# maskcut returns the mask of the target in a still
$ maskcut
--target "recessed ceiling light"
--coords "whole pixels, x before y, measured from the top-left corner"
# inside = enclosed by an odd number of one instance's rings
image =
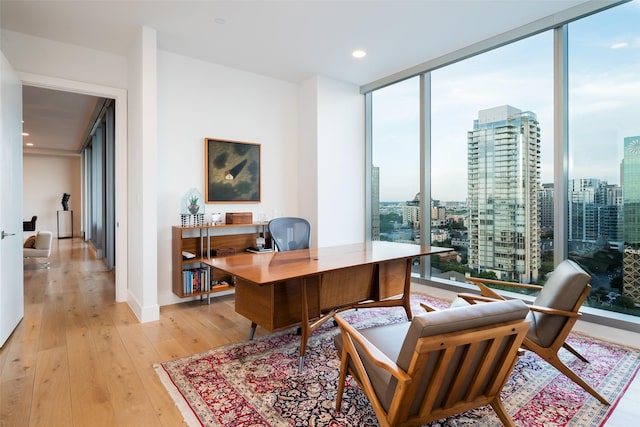
[[[35,145],[32,143],[26,143],[25,145],[29,147],[33,147]]]
[[[29,136],[30,134],[26,132],[22,132],[22,136]]]
[[[366,56],[366,52],[363,50],[355,50],[352,52],[352,56],[355,58],[362,58]]]

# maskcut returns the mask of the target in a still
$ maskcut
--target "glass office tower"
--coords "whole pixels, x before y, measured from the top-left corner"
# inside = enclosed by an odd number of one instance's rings
[[[539,206],[539,227],[542,232],[552,233],[554,229],[554,209],[553,205],[554,201],[554,186],[552,183],[542,184],[542,185],[538,192]]]
[[[623,182],[624,216],[623,222],[624,226],[624,237],[623,272],[623,294],[632,298],[636,303],[640,303],[640,136],[624,137]]]
[[[538,200],[540,156],[540,130],[536,115],[531,112],[524,112],[511,106],[507,105],[479,111],[473,130],[468,133],[468,179],[469,227],[469,267],[479,272],[494,272],[499,279],[531,283],[537,281],[540,265],[540,238],[538,216]]]
[[[379,181],[379,167],[372,166],[371,189],[371,212],[372,216],[371,220],[372,226],[372,234],[371,239],[374,241],[380,241],[380,200],[379,196],[380,192]]]
[[[582,251],[594,245],[599,245],[605,247],[614,247],[619,245],[622,241],[623,224],[622,219],[622,188],[614,184],[609,184],[605,181],[593,178],[569,180],[568,186],[569,202],[569,217],[568,226],[569,252],[576,251]]]

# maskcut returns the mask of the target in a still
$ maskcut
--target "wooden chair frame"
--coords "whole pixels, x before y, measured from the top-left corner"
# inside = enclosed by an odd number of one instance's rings
[[[585,363],[590,362],[566,342],[567,337],[573,328],[577,320],[582,316],[579,310],[591,290],[591,286],[587,285],[577,300],[572,310],[568,311],[533,305],[529,305],[530,311],[565,317],[566,322],[553,342],[549,347],[542,347],[525,336],[523,348],[534,352],[605,405],[611,405],[606,399],[562,362],[558,355],[559,348],[564,348]],[[479,287],[480,295],[465,293],[457,295],[472,305],[477,302],[487,302],[506,299],[487,286],[489,284],[540,291],[543,286],[509,282],[492,279],[469,277],[465,279]]]
[[[490,404],[505,426],[514,426],[513,422],[500,400],[500,392],[507,380],[517,360],[519,348],[531,322],[521,320],[497,324],[489,328],[485,327],[420,338],[415,348],[409,368],[406,372],[337,314],[335,319],[340,328],[343,340],[340,374],[336,402],[336,410],[340,411],[347,372],[355,379],[369,399],[381,426],[401,426],[418,425]],[[368,359],[391,374],[398,381],[388,413],[376,395],[354,343],[359,345]],[[428,385],[418,413],[414,415],[409,414],[412,403],[415,399],[428,359],[437,357],[436,368]],[[456,351],[461,346],[465,355],[450,381],[445,380],[449,365]],[[465,379],[473,378],[462,399],[458,399]],[[436,398],[446,386],[445,398],[440,405],[436,405]],[[500,359],[497,371],[489,368],[496,360]],[[473,362],[479,360],[478,366],[472,367]],[[490,384],[485,388],[481,386],[486,382]]]

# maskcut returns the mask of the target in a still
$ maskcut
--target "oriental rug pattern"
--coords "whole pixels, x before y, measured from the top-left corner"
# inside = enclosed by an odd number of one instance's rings
[[[189,425],[220,426],[378,426],[377,421],[370,404],[355,382],[348,376],[341,412],[337,414],[334,408],[340,361],[333,344],[333,336],[339,331],[328,322],[310,337],[304,373],[297,372],[298,337],[294,329],[268,335],[252,341],[229,345],[159,365],[155,368]],[[604,422],[638,371],[640,363],[640,351],[574,333],[570,337],[570,343],[592,363],[584,364],[563,349],[560,353],[564,361],[612,403],[612,407],[604,406],[533,353],[527,352],[520,358],[502,393],[503,403],[518,426],[599,426]],[[358,328],[407,321],[402,308],[383,308],[344,312],[342,316]],[[491,408],[487,406],[429,424],[433,426],[501,426],[499,420]],[[448,302],[417,294],[412,294],[413,314],[423,312],[418,303],[423,301],[438,308],[448,307]]]

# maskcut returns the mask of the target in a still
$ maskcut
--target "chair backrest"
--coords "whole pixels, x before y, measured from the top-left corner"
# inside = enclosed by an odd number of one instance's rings
[[[515,363],[518,350],[529,326],[524,321],[530,309],[520,299],[484,304],[479,304],[437,311],[413,318],[397,359],[398,366],[415,378],[415,385],[410,385],[414,394],[405,405],[408,416],[431,414],[436,417],[439,412],[446,415],[453,408],[464,406],[470,408],[490,402],[502,389]],[[396,382],[393,378],[386,393],[387,399],[393,397]]]
[[[31,220],[29,221],[23,221],[23,231],[35,231],[36,229],[36,224],[37,216],[32,216]]]
[[[582,303],[587,296],[591,277],[577,264],[570,260],[563,260],[551,274],[532,305],[568,311],[577,312]],[[563,316],[548,314],[532,311],[530,316],[533,323],[532,332],[527,336],[542,347],[549,347],[555,340],[566,324],[571,319]]]
[[[278,251],[286,251],[300,249],[308,249],[310,246],[310,241],[311,225],[306,219],[294,217],[281,217],[270,220],[268,224],[268,229]]]
[[[40,250],[46,250],[50,251],[52,244],[52,237],[53,235],[51,231],[41,231],[37,233],[34,248]]]

